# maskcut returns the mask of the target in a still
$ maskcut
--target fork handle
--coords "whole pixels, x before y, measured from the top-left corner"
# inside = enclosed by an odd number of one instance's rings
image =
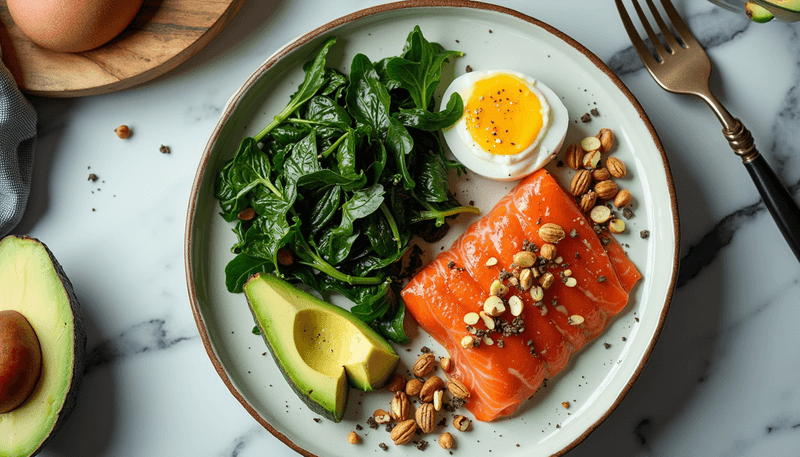
[[[732,128],[722,129],[735,153],[742,157],[745,167],[753,180],[776,224],[796,257],[800,261],[800,208],[796,202],[770,166],[760,154],[755,147],[751,133],[747,130],[739,119],[735,120]]]

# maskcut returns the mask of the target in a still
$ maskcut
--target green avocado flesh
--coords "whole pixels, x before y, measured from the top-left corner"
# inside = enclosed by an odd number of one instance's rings
[[[770,21],[775,17],[767,9],[749,0],[745,5],[745,11],[747,16],[753,21],[759,23],[765,23]]]
[[[78,304],[69,281],[58,263],[44,244],[33,238],[9,236],[0,240],[0,311],[13,310],[23,315],[33,329],[39,342],[41,351],[41,374],[32,392],[20,405],[8,412],[0,414],[0,457],[18,457],[34,455],[39,452],[48,438],[54,434],[74,407],[82,373],[86,339]]]
[[[399,363],[399,358],[391,346],[369,326],[347,311],[317,298],[272,275],[256,274],[245,284],[244,291],[252,313],[265,341],[284,376],[297,394],[313,411],[338,423],[345,413],[348,394],[348,380],[357,388],[366,391],[382,388],[388,381]]]
[[[800,12],[800,0],[764,0],[764,3],[773,5],[797,12]]]

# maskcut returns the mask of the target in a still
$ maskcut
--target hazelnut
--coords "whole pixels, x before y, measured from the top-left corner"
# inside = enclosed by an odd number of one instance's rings
[[[445,449],[449,449],[452,447],[453,443],[453,437],[449,432],[445,432],[440,435],[438,442],[441,448]]]
[[[403,375],[396,373],[393,377],[389,383],[388,383],[387,387],[389,391],[394,392],[403,391],[406,385],[406,381]]]
[[[356,444],[359,443],[360,439],[359,435],[354,431],[351,431],[348,436],[347,439],[348,443],[352,444]]]
[[[415,378],[410,380],[406,383],[405,390],[406,394],[410,397],[416,396],[420,393],[423,383],[421,380]]]
[[[118,137],[122,139],[126,139],[129,138],[132,134],[132,130],[126,125],[121,125],[114,130]]]
[[[627,189],[623,189],[618,192],[614,199],[614,205],[618,208],[623,208],[629,205],[631,202],[632,197],[630,191]]]

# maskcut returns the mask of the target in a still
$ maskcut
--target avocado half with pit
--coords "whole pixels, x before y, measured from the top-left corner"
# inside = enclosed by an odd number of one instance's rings
[[[297,395],[315,412],[335,422],[341,421],[346,409],[348,394],[348,381],[357,388],[366,391],[379,389],[387,383],[399,363],[399,358],[388,342],[365,323],[344,309],[326,302],[272,275],[256,273],[243,287],[249,306],[262,335],[280,370]]]
[[[37,454],[48,440],[64,422],[75,405],[83,368],[86,340],[80,309],[71,285],[59,264],[45,245],[34,238],[10,236],[0,239],[0,456],[31,456]]]

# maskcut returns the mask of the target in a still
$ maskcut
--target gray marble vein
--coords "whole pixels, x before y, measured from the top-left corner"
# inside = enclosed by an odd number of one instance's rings
[[[175,335],[165,328],[167,322],[163,319],[152,319],[147,321],[136,324],[125,330],[115,337],[104,341],[90,350],[87,356],[85,368],[85,373],[89,373],[96,368],[139,354],[169,349],[180,343],[200,338],[197,334],[185,335]]]

